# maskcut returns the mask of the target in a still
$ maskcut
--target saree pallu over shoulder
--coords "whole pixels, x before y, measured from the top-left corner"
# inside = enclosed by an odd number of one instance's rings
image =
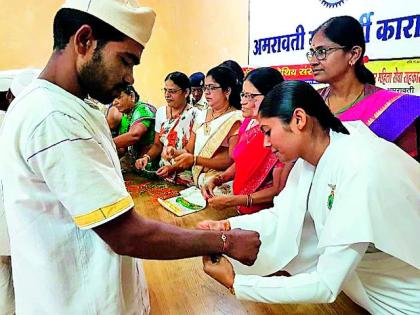
[[[246,129],[251,119],[246,119],[243,123],[239,132],[239,141],[234,150],[234,158],[236,166],[235,175],[233,182],[233,191],[235,195],[247,195],[253,193],[262,188],[270,187],[272,184],[263,187],[272,171],[275,165],[279,162],[277,157],[273,154],[269,148],[264,147],[264,136],[257,125],[247,130]],[[267,203],[261,205],[255,205],[251,207],[239,206],[238,211],[243,214],[248,214],[256,212],[267,207]]]
[[[229,133],[233,125],[238,121],[242,121],[242,114],[238,111],[234,111],[217,118],[217,120],[222,119],[222,121],[217,128],[213,128],[213,124],[211,125],[212,129],[216,130],[205,140],[205,144],[195,153],[198,156],[206,158],[211,158],[222,144],[224,140]],[[199,165],[195,165],[192,169],[194,183],[198,186],[198,179],[204,167]],[[196,131],[196,143],[198,140],[199,135],[204,127],[203,123]],[[195,148],[197,150],[197,142]],[[215,122],[216,120],[212,122],[211,123]]]
[[[420,114],[420,97],[413,95],[403,94],[381,89],[366,97],[351,108],[337,117],[341,120],[347,121],[361,120],[378,136],[387,140],[393,142],[406,131],[409,126],[413,124]]]

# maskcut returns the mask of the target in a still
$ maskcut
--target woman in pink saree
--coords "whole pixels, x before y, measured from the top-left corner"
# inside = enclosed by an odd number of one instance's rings
[[[334,114],[343,121],[362,120],[374,132],[380,137],[395,143],[414,158],[418,158],[417,138],[416,125],[420,112],[420,97],[388,91],[374,86],[375,82],[374,76],[363,64],[363,58],[365,51],[365,40],[362,27],[357,20],[349,16],[341,16],[331,18],[316,29],[311,42],[311,50],[306,54],[312,68],[315,80],[321,83],[329,83],[328,87],[318,90],[321,95]]]
[[[264,137],[256,120],[259,107],[264,97],[274,86],[283,81],[281,74],[273,68],[266,67],[253,70],[245,78],[241,95],[242,112],[244,119],[239,131],[239,140],[233,152],[234,163],[229,168],[202,187],[202,193],[212,207],[219,208],[230,206],[236,206],[240,214],[249,214],[271,206],[273,198],[278,194],[284,185],[285,180],[282,178],[283,164],[279,162],[277,157],[269,149],[264,147]],[[233,195],[215,195],[213,189],[233,179]]]

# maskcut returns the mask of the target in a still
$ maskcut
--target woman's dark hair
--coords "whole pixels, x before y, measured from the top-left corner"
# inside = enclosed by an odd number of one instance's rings
[[[206,76],[211,76],[221,87],[223,91],[227,91],[229,87],[231,90],[228,101],[230,105],[237,109],[241,109],[240,100],[240,92],[241,88],[237,85],[237,77],[235,73],[230,69],[226,67],[222,66],[218,66],[213,68],[208,71]]]
[[[226,60],[219,65],[222,66],[223,66],[228,68],[233,71],[236,75],[238,81],[237,83],[242,89],[242,85],[244,80],[244,73],[242,68],[236,61],[232,60]]]
[[[168,81],[169,80],[173,81],[175,84],[185,92],[188,88],[190,93],[190,81],[187,75],[181,72],[177,71],[176,71],[168,74],[165,78],[164,82]],[[187,96],[188,97],[189,93]]]
[[[54,40],[53,49],[56,50],[62,50],[69,42],[70,37],[75,34],[80,27],[86,24],[92,27],[93,36],[98,42],[96,50],[101,49],[108,41],[122,41],[128,37],[112,26],[101,20],[87,13],[78,10],[67,8],[63,8],[58,11],[54,18],[53,31]]]
[[[350,134],[349,133],[340,120],[334,116],[318,92],[308,83],[301,81],[283,81],[283,82],[274,87],[265,97],[262,102],[259,109],[259,113],[261,117],[276,117],[285,123],[289,124],[296,108],[301,108],[310,116],[316,118],[324,130],[332,129],[334,131],[346,134]]]
[[[130,85],[126,87],[123,91],[125,94],[130,95],[133,93],[135,97],[135,102],[139,102],[138,101],[140,97],[139,95],[132,85]]]
[[[322,31],[328,39],[340,45],[345,47],[344,50],[349,51],[355,46],[360,46],[362,49],[361,57],[357,61],[355,65],[355,70],[356,76],[361,83],[368,83],[374,85],[375,81],[374,74],[363,65],[363,57],[366,49],[365,40],[363,29],[359,22],[354,18],[350,16],[340,16],[331,18],[318,27],[314,32],[314,35],[320,31]]]
[[[272,90],[274,86],[284,81],[282,74],[277,70],[273,68],[269,67],[262,67],[253,70],[246,75],[244,81],[250,81],[261,94],[265,95]]]

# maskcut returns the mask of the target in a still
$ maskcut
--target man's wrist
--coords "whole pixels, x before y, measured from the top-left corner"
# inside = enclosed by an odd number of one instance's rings
[[[227,245],[228,247],[227,237],[225,233],[223,232],[225,231],[221,231],[220,239],[222,240],[222,249],[221,253],[224,254],[228,253],[227,252]]]

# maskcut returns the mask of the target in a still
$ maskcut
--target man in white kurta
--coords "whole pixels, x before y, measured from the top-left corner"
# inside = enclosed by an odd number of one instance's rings
[[[138,314],[147,313],[149,308],[147,290],[142,269],[134,258],[116,255],[92,229],[131,209],[134,205],[125,188],[115,147],[103,114],[99,110],[92,108],[80,99],[48,81],[38,79],[11,104],[0,137],[0,146],[14,149],[2,153],[0,159],[0,170],[13,259],[13,274],[16,296],[16,312],[23,314],[85,314],[87,304],[91,314]]]
[[[393,144],[379,138],[360,122],[345,124],[351,135],[330,132],[330,144],[322,156],[316,168],[303,160],[298,160],[289,177],[286,187],[275,200],[273,208],[251,215],[228,219],[232,228],[244,228],[259,231],[262,244],[255,266],[247,267],[231,259],[235,272],[234,288],[238,298],[269,303],[326,303],[334,301],[342,289],[350,298],[373,314],[420,314],[420,253],[418,245],[420,218],[420,168],[417,162]],[[261,277],[283,269],[291,273],[292,277]]]

